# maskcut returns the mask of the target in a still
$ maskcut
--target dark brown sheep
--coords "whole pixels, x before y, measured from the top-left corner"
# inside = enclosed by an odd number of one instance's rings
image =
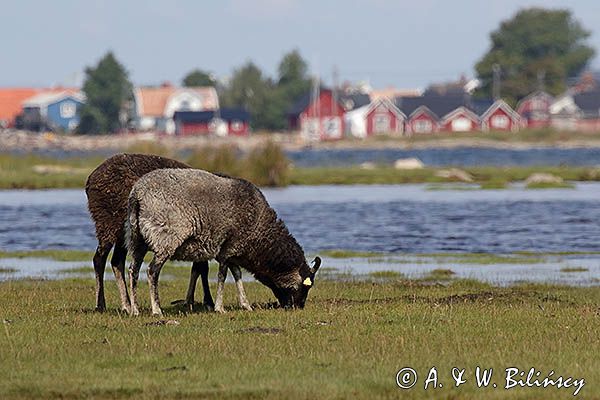
[[[154,155],[134,154],[119,154],[109,158],[97,167],[88,177],[85,188],[88,201],[88,207],[95,226],[98,245],[93,260],[96,279],[96,310],[103,312],[106,308],[104,290],[104,273],[106,261],[109,253],[114,246],[111,264],[119,289],[122,309],[130,312],[130,301],[125,281],[125,274],[124,270],[127,252],[125,244],[125,236],[124,225],[127,215],[128,197],[133,186],[143,175],[154,170],[166,168],[190,168],[189,166],[178,161]],[[208,284],[208,262],[194,262],[192,268],[186,303],[193,304],[195,287],[197,279],[201,275],[204,293],[204,305],[208,307],[214,307]]]

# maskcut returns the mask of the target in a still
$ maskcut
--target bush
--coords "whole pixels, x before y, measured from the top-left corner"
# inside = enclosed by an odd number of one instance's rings
[[[238,176],[242,173],[241,162],[241,155],[238,149],[232,145],[223,145],[219,146],[209,146],[201,148],[193,152],[191,156],[188,160],[188,164],[194,168],[201,169],[211,172],[224,174],[232,176]]]
[[[290,162],[280,146],[270,141],[263,146],[257,148],[250,152],[245,162],[246,166],[245,171],[248,174],[247,179],[260,186],[286,186],[289,182],[289,178]]]
[[[195,168],[242,178],[250,181],[259,186],[286,186],[289,182],[289,174],[290,164],[288,158],[280,147],[272,142],[268,142],[264,145],[256,148],[244,156],[235,146],[227,145],[205,147],[195,151],[187,161],[189,165]]]

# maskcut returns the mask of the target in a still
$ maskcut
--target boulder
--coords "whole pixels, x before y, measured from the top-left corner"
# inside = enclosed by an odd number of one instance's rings
[[[403,159],[399,159],[395,161],[394,166],[395,169],[405,170],[416,169],[420,169],[424,168],[424,165],[422,161],[417,158],[407,158]]]
[[[364,162],[360,164],[360,167],[361,169],[372,170],[376,168],[376,164],[372,162]]]
[[[438,177],[456,181],[469,182],[473,182],[474,180],[473,176],[467,172],[463,170],[455,168],[450,168],[452,169],[447,169],[436,171],[435,176]]]
[[[559,184],[563,183],[563,179],[561,177],[548,173],[533,173],[525,181],[526,185],[547,184]]]

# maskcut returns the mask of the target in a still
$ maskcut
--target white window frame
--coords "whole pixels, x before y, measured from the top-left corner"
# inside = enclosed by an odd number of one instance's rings
[[[76,116],[77,110],[77,106],[75,102],[71,101],[66,101],[60,104],[60,117],[64,119],[68,119],[73,118]]]

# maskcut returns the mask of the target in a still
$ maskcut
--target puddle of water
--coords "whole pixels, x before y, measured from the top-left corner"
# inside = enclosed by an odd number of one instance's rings
[[[504,263],[492,264],[481,264],[454,262],[447,259],[441,260],[430,257],[400,256],[387,256],[383,258],[348,258],[344,259],[323,257],[323,276],[329,279],[344,279],[350,277],[354,279],[367,279],[372,272],[394,271],[410,279],[418,279],[425,278],[437,269],[448,269],[455,273],[452,278],[477,280],[499,286],[506,286],[523,282],[559,284],[573,286],[600,286],[600,255],[576,255],[578,256],[548,257],[539,263],[508,264]],[[40,258],[1,258],[0,267],[10,269],[5,272],[0,272],[0,281],[29,278],[38,279],[61,279],[78,277],[94,279],[93,269],[90,261],[58,261]],[[172,268],[182,268],[188,274],[189,263],[176,262],[173,266],[165,266],[161,279],[182,279],[175,275]],[[585,268],[585,271],[571,272],[563,272],[564,268]],[[105,274],[105,279],[110,280],[114,279],[109,265]],[[250,273],[244,272],[243,281],[255,281]],[[139,279],[145,279],[145,273],[141,273]],[[89,267],[89,272],[85,272],[85,267]],[[211,270],[216,267],[211,263]],[[147,268],[144,264],[142,272]]]

